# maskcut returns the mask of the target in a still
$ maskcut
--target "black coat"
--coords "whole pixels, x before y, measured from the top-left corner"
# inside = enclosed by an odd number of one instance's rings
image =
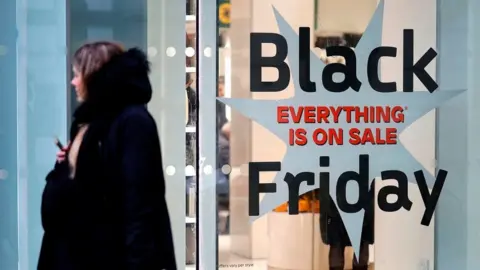
[[[320,229],[322,240],[327,245],[348,247],[352,245],[345,226],[336,205],[330,196],[330,211],[326,214],[320,213]],[[374,181],[372,181],[369,192],[368,201],[365,202],[365,213],[362,228],[361,241],[371,244],[374,244],[374,190],[375,190]]]
[[[174,249],[169,216],[165,199],[165,186],[159,139],[155,121],[148,112],[145,105],[151,99],[152,91],[148,77],[149,67],[145,55],[140,51],[133,49],[119,56],[115,57],[99,70],[87,84],[89,91],[88,100],[81,105],[75,113],[71,131],[71,141],[76,136],[80,124],[90,124],[78,152],[75,179],[69,179],[69,167],[67,162],[57,163],[48,176],[42,199],[41,211],[44,234],[38,266],[38,270],[93,270],[97,269],[154,270],[162,269],[176,270]]]

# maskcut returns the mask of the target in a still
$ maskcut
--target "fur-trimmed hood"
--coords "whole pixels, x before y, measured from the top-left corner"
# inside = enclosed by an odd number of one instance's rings
[[[99,117],[109,116],[113,117],[119,113],[125,108],[132,105],[145,105],[152,99],[152,88],[149,80],[150,64],[145,53],[135,47],[119,55],[115,56],[92,75],[86,85],[88,93],[88,99],[74,112],[74,117],[77,123],[89,122]]]

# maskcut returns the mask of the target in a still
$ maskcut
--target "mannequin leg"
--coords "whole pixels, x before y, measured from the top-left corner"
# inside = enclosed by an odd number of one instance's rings
[[[369,244],[366,242],[362,241],[361,243],[360,250],[360,254],[358,261],[354,256],[353,265],[353,270],[368,270],[369,258]]]
[[[330,246],[329,255],[329,269],[332,270],[343,270],[344,268],[345,259],[344,256],[345,246],[341,245],[332,245],[334,246]]]

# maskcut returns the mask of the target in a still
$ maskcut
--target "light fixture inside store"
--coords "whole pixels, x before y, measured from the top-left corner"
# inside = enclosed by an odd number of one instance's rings
[[[185,50],[185,53],[187,57],[193,57],[195,54],[195,49],[191,47],[187,47]]]

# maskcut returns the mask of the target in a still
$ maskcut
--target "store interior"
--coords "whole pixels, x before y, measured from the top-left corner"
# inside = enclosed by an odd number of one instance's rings
[[[218,96],[252,99],[284,99],[294,95],[293,84],[280,93],[252,93],[249,84],[250,33],[255,32],[279,33],[273,7],[294,28],[311,27],[311,47],[325,63],[345,63],[342,58],[326,58],[323,49],[333,45],[356,47],[376,9],[379,0],[218,0],[218,53],[212,54],[218,61],[218,69],[199,69],[197,59],[204,59],[215,35],[206,35],[200,51],[196,51],[198,28],[205,33],[215,28],[200,24],[207,16],[196,16],[196,1],[116,0],[22,1],[1,1],[4,39],[0,45],[4,83],[1,121],[2,150],[0,174],[2,214],[8,222],[0,223],[0,264],[9,269],[28,269],[36,266],[43,233],[38,206],[44,186],[44,175],[52,168],[51,159],[57,150],[52,143],[52,134],[66,140],[76,100],[70,89],[72,53],[86,41],[116,40],[128,47],[138,47],[147,52],[152,65],[151,79],[155,94],[148,108],[157,122],[162,146],[167,199],[179,269],[213,270],[217,260],[219,269],[324,270],[331,268],[329,256],[330,247],[324,243],[319,228],[321,207],[312,192],[301,196],[299,215],[287,215],[288,204],[279,205],[268,214],[251,223],[248,216],[248,163],[252,161],[281,161],[287,148],[273,133],[226,106],[217,103],[216,118],[217,164],[207,164],[214,167],[217,209],[206,210],[200,199],[211,198],[198,190],[203,180],[212,178],[212,172],[202,168],[203,157],[199,150],[214,130],[199,127],[198,113],[207,107],[197,104],[212,99],[202,94],[217,92]],[[415,44],[414,53],[417,60],[431,47],[438,51],[438,57],[425,70],[434,77],[439,76],[443,89],[469,89],[463,99],[432,111],[416,121],[400,134],[400,141],[418,162],[433,175],[436,168],[447,168],[451,179],[447,181],[430,227],[420,225],[426,208],[417,185],[409,184],[408,191],[412,209],[386,213],[375,207],[374,228],[375,242],[368,247],[368,269],[387,270],[421,269],[430,270],[475,269],[479,262],[480,241],[476,239],[480,222],[478,215],[478,159],[476,155],[479,110],[473,108],[480,100],[474,90],[479,86],[477,51],[473,49],[480,41],[475,27],[477,6],[470,0],[390,0],[384,2],[382,45],[399,48],[396,57],[381,60],[381,81],[402,83],[403,79],[403,29],[414,29]],[[210,80],[214,71],[218,76],[218,87],[198,87],[200,75]],[[278,79],[276,69],[262,69],[264,81]],[[352,269],[352,248],[344,250],[345,269]],[[376,191],[387,185],[396,185],[396,181],[376,179]],[[202,8],[213,17],[214,3],[205,0]],[[217,258],[212,253],[215,229],[218,233]],[[274,46],[263,46],[262,51],[266,56],[275,54]],[[261,174],[260,182],[271,182],[275,174]],[[415,78],[414,90],[426,90]]]

